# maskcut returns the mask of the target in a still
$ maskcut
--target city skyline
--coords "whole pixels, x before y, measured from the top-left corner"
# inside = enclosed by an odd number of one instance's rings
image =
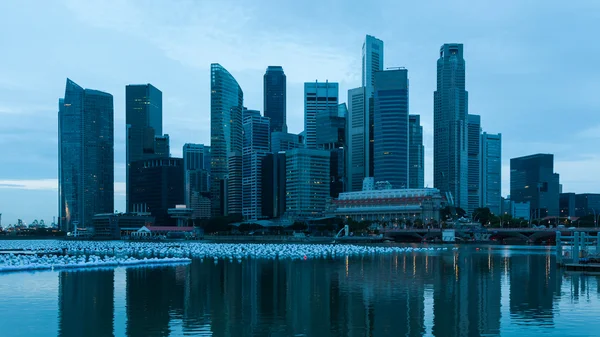
[[[35,14],[40,20],[24,20],[23,8],[0,4],[3,21],[18,29],[26,22],[33,22],[32,27],[12,36],[3,36],[1,41],[27,53],[45,55],[45,62],[23,62],[14,55],[1,55],[0,62],[5,77],[0,81],[0,146],[5,163],[0,169],[0,195],[4,224],[14,223],[18,217],[30,222],[37,218],[50,222],[57,209],[57,140],[56,99],[60,97],[65,77],[114,96],[115,126],[115,209],[125,210],[125,85],[132,83],[150,83],[163,90],[163,133],[171,134],[171,155],[180,157],[183,144],[188,142],[210,144],[209,114],[210,108],[208,75],[211,62],[220,62],[237,79],[245,94],[244,105],[251,109],[263,109],[262,76],[268,65],[282,65],[287,77],[287,122],[290,132],[300,133],[303,119],[302,84],[317,78],[340,83],[340,102],[346,101],[346,91],[361,84],[360,46],[368,33],[386,42],[386,66],[404,66],[411,70],[411,88],[410,111],[420,115],[424,129],[425,154],[425,185],[432,187],[432,92],[435,86],[435,62],[437,50],[442,43],[457,42],[464,45],[467,64],[467,87],[470,92],[469,111],[482,116],[482,127],[486,132],[503,134],[502,175],[502,196],[510,189],[509,159],[536,153],[555,153],[555,172],[560,173],[564,191],[582,193],[600,191],[600,185],[590,171],[600,163],[600,156],[593,146],[599,133],[600,121],[596,113],[600,104],[595,96],[593,57],[598,46],[574,44],[585,70],[568,65],[559,70],[553,67],[567,56],[564,52],[544,53],[545,45],[527,42],[536,41],[539,34],[562,37],[585,32],[589,18],[582,14],[579,28],[569,27],[565,33],[547,23],[534,28],[517,25],[504,33],[480,38],[481,32],[468,32],[468,28],[483,24],[482,33],[515,18],[533,14],[534,7],[524,4],[507,5],[504,12],[482,11],[482,19],[461,16],[463,28],[435,34],[414,20],[407,22],[423,29],[424,41],[417,33],[399,41],[389,29],[384,29],[387,15],[372,12],[366,13],[373,23],[343,33],[343,29],[335,29],[326,34],[340,34],[337,41],[325,45],[312,31],[300,31],[300,22],[293,21],[280,35],[294,37],[287,44],[276,39],[258,53],[239,57],[227,52],[248,43],[202,35],[200,41],[210,40],[215,48],[205,56],[192,60],[186,53],[185,35],[169,43],[164,35],[154,39],[124,23],[128,13],[139,10],[135,23],[160,12],[157,8],[116,7],[109,20],[103,16],[87,16],[109,7],[100,3],[66,2],[65,8],[42,4]],[[121,58],[105,53],[95,67],[89,67],[88,58],[101,49],[88,44],[68,55],[41,52],[37,50],[60,50],[58,45],[25,46],[26,36],[43,26],[48,18],[61,23],[58,27],[50,27],[48,33],[78,28],[77,35],[89,33],[98,41],[141,50]],[[216,11],[232,22],[239,16],[247,19],[238,26],[228,27],[210,20],[204,26],[214,24],[216,33],[234,33],[247,37],[268,30],[256,24],[262,14],[252,8],[230,12],[231,2],[216,6]],[[186,9],[191,12],[198,9],[180,7],[194,5],[178,4],[175,9],[159,16],[158,29],[176,12],[184,18],[176,28],[185,32],[201,29],[196,17],[177,12]],[[564,84],[551,86],[539,82],[550,74]],[[545,11],[558,16],[563,8],[549,6]],[[565,130],[564,117],[567,112],[580,118],[571,118]],[[192,54],[197,55],[199,43],[187,45]],[[433,21],[446,7],[442,6],[430,14]],[[254,28],[244,35],[242,25],[250,25]],[[415,5],[415,11],[425,11],[426,5]],[[300,18],[309,18],[305,12],[296,11]],[[140,62],[137,52],[144,53],[144,62]],[[502,46],[502,50],[490,51],[492,46]],[[495,18],[485,25],[481,20]],[[483,5],[472,5],[473,11]],[[129,36],[119,37],[124,30]]]

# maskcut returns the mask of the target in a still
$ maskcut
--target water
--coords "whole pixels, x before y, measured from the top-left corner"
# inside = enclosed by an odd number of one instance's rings
[[[598,336],[600,332],[600,277],[564,273],[556,268],[553,252],[545,248],[527,249],[464,246],[457,251],[339,259],[298,261],[280,260],[251,260],[215,263],[211,260],[194,260],[191,265],[149,268],[122,268],[85,271],[52,271],[0,274],[0,335],[7,336],[335,336]]]

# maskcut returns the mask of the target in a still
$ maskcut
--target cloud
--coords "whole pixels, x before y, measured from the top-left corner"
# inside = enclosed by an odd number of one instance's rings
[[[600,138],[600,125],[596,125],[581,131],[577,134],[577,137],[582,138]]]
[[[258,12],[254,13],[251,7],[232,4],[225,1],[207,2],[180,1],[171,3],[167,12],[160,6],[139,5],[133,1],[99,0],[88,1],[66,0],[66,7],[82,22],[89,25],[130,35],[153,44],[168,57],[186,66],[201,69],[207,69],[209,64],[217,61],[232,73],[251,70],[264,72],[268,64],[282,64],[290,81],[334,78],[340,81],[357,79],[360,69],[352,73],[347,72],[355,62],[355,57],[349,57],[345,51],[317,40],[306,38],[306,33],[287,27],[276,29],[263,26]]]
[[[9,189],[32,190],[58,190],[58,179],[36,179],[34,180],[0,180],[0,189]],[[124,182],[115,182],[114,187],[115,195],[125,195],[126,191],[126,186]]]

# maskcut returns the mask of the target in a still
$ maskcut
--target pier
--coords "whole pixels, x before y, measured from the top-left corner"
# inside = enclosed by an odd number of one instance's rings
[[[570,235],[563,235],[560,231],[556,231],[556,261],[559,266],[571,271],[587,271],[600,272],[600,232],[590,233],[583,231],[578,231],[574,232]]]

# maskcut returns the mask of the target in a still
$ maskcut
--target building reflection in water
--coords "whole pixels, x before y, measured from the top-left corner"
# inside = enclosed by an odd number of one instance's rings
[[[114,327],[113,323],[114,301],[114,270],[108,268],[107,270],[79,271],[60,272],[58,277],[59,283],[59,297],[58,301],[59,307],[59,336],[67,337],[88,336],[112,336]]]
[[[318,336],[421,336],[427,334],[438,336],[496,336],[501,334],[502,321],[509,320],[509,324],[530,324],[554,326],[556,308],[560,300],[563,277],[549,254],[516,254],[506,257],[491,250],[467,249],[436,255],[411,254],[392,256],[371,256],[333,260],[318,259],[306,261],[273,260],[219,261],[216,265],[212,260],[196,261],[187,266],[126,269],[125,309],[126,315],[125,331],[128,336],[208,335],[221,336],[286,336],[295,335]],[[60,336],[109,336],[113,334],[114,272],[102,270],[86,272],[60,272]],[[570,301],[575,302],[589,300],[591,291],[600,294],[600,283],[595,277],[591,286],[587,278],[576,275],[563,276],[570,284]],[[509,303],[509,308],[502,308],[502,303]]]

